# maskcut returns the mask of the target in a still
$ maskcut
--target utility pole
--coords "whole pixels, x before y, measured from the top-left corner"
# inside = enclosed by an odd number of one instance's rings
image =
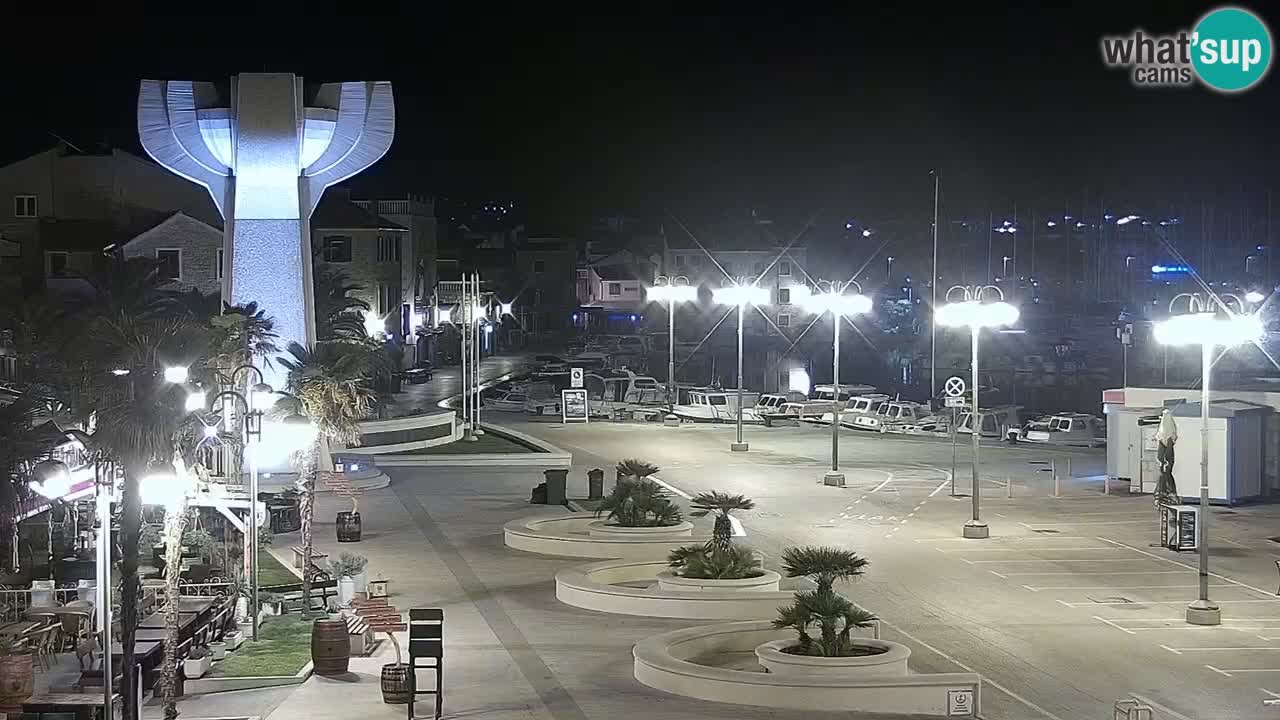
[[[930,371],[930,388],[929,397],[933,398],[937,392],[936,375],[936,292],[938,279],[938,219],[939,197],[939,176],[936,170],[930,172],[934,177],[934,197],[932,239],[932,273],[930,283],[931,293],[930,316],[930,352],[931,356]]]

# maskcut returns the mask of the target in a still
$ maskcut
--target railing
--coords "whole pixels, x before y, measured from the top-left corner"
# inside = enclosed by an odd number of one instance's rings
[[[380,200],[376,201],[362,200],[355,200],[353,203],[378,215],[397,214],[411,214],[411,201],[407,200]]]
[[[29,589],[13,589],[0,585],[0,623],[6,623],[18,621],[23,619],[27,610],[33,605],[31,600],[33,591]],[[43,593],[52,592],[56,603],[60,605],[79,599],[79,589],[72,587],[36,591]],[[92,594],[92,588],[85,591]]]

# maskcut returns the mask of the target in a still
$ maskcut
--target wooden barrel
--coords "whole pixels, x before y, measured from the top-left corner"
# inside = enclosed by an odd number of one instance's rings
[[[0,716],[7,710],[16,714],[21,711],[21,704],[34,693],[34,677],[33,654],[23,652],[0,656]]]
[[[381,687],[384,703],[389,704],[408,704],[412,696],[413,690],[410,677],[409,666],[404,664],[387,664],[382,666],[381,679]]]
[[[362,525],[360,513],[356,512],[345,511],[337,513],[336,522],[336,533],[338,542],[360,542],[362,534]]]
[[[311,643],[311,651],[315,674],[325,676],[342,674],[348,672],[350,645],[345,621],[339,620],[319,619],[313,623]]]

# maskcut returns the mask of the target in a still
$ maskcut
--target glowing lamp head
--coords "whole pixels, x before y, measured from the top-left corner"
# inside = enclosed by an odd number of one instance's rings
[[[769,304],[769,290],[753,285],[742,284],[719,288],[713,291],[713,299],[717,304],[742,306],[751,305],[759,306]]]
[[[194,391],[187,394],[185,402],[185,410],[188,412],[196,412],[206,407],[207,394],[203,391]]]
[[[145,504],[160,505],[169,508],[177,508],[184,502],[193,488],[194,478],[186,473],[174,473],[172,468],[166,466],[156,468],[141,479],[139,488],[142,500]]]
[[[174,384],[181,384],[187,382],[189,375],[189,369],[185,366],[176,366],[172,367],[165,367],[163,375],[165,381]]]
[[[1020,316],[1017,308],[1003,301],[986,303],[975,301],[967,301],[944,305],[937,313],[937,322],[948,327],[967,327],[973,329],[1002,327],[1015,324]]]
[[[271,385],[264,383],[257,383],[251,389],[250,397],[251,407],[259,410],[273,407],[275,400],[275,393]]]
[[[1265,300],[1266,296],[1256,290],[1248,292],[1245,296],[1245,301],[1252,303],[1259,303]]]
[[[664,302],[691,302],[697,300],[697,288],[687,285],[657,285],[646,289],[647,298],[651,301]]]
[[[513,303],[509,302],[504,303],[499,303],[500,311],[500,316],[509,316],[513,315]]]
[[[1255,315],[1233,315],[1220,317],[1215,313],[1194,313],[1175,316],[1154,325],[1154,336],[1159,343],[1170,345],[1201,345],[1206,343],[1221,346],[1232,346],[1261,340],[1265,334],[1261,320]]]
[[[380,337],[385,331],[385,321],[379,314],[372,312],[367,312],[364,317],[364,326],[366,333],[372,337]]]
[[[213,439],[217,438],[219,433],[217,425],[206,425],[203,430],[203,434],[206,439]]]
[[[127,369],[119,368],[111,370],[111,374],[118,377],[121,377],[129,375],[131,371]]]
[[[442,324],[451,322],[452,308],[442,307],[437,308],[435,325],[438,327]]]
[[[44,497],[51,499],[57,499],[66,495],[70,490],[72,482],[67,466],[62,462],[55,460],[45,460],[35,465],[31,471],[32,480],[28,482],[30,489]]]
[[[835,314],[847,316],[863,314],[870,312],[873,305],[872,300],[863,294],[847,294],[828,292],[812,293],[807,291],[798,296],[798,302],[809,312],[816,314],[831,312]],[[796,294],[793,289],[792,296],[796,300]]]

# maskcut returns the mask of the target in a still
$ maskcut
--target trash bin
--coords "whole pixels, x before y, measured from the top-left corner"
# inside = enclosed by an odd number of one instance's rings
[[[588,480],[589,492],[588,499],[593,500],[600,500],[603,496],[603,479],[604,475],[603,470],[597,468],[588,471]]]
[[[547,483],[543,482],[534,487],[531,493],[531,504],[546,504],[547,500]]]
[[[566,502],[567,469],[544,470],[544,475],[547,487],[546,494],[546,503],[550,505],[564,505]]]

